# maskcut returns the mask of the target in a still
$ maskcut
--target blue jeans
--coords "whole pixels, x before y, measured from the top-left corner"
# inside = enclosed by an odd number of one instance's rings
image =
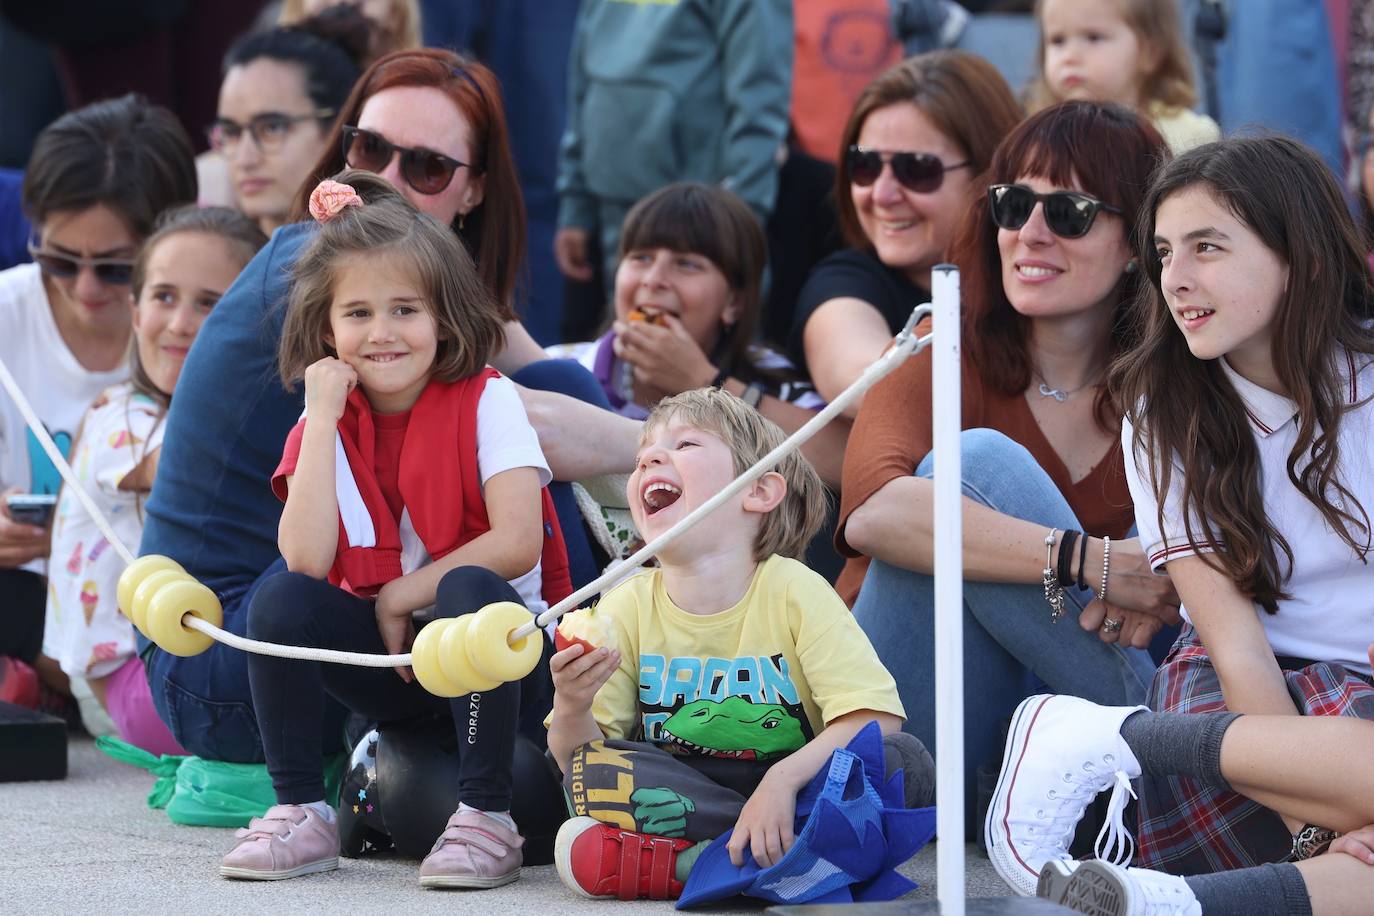
[[[1143,703],[1154,667],[1146,652],[1108,644],[1078,626],[1076,616],[1092,597],[1088,590],[1067,589],[1066,617],[1053,624],[1041,585],[965,581],[963,623],[966,794],[971,806],[977,788],[973,776],[979,764],[1000,762],[1003,723],[1039,677],[1052,692],[1080,696],[1108,706]],[[934,638],[933,577],[874,560],[852,611],[896,681],[908,717],[904,727],[935,753]],[[961,434],[964,496],[1011,516],[1062,529],[1081,528],[1061,492],[1024,447],[995,431],[974,428]],[[915,470],[918,476],[933,478],[933,457],[928,455]]]

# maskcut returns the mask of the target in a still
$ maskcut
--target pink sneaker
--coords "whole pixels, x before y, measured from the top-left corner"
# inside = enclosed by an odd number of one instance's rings
[[[460,809],[451,816],[444,831],[436,841],[431,852],[421,864],[420,883],[422,887],[483,889],[498,887],[518,880],[523,862],[523,838],[500,821],[480,811]]]
[[[224,877],[253,880],[280,880],[337,869],[340,843],[337,822],[330,822],[310,808],[298,805],[275,805],[263,817],[252,819],[248,827],[235,832],[237,844],[222,860],[219,872]]]

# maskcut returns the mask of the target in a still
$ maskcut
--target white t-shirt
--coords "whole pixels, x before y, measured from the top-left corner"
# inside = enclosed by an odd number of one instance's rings
[[[1371,672],[1367,649],[1374,640],[1374,614],[1369,603],[1374,591],[1374,555],[1364,564],[1289,480],[1285,463],[1297,439],[1296,405],[1289,399],[1269,391],[1239,376],[1222,358],[1221,368],[1247,407],[1259,456],[1263,510],[1293,550],[1293,573],[1282,586],[1293,597],[1278,603],[1278,614],[1271,615],[1254,606],[1275,655],[1338,663],[1368,676]],[[1374,382],[1374,359],[1357,368],[1349,353],[1340,362],[1349,404],[1360,404],[1342,417],[1338,445],[1340,457],[1339,479],[1374,521],[1374,457],[1369,450],[1374,434]],[[1164,507],[1165,531],[1160,530],[1157,499],[1150,481],[1148,457],[1139,453],[1125,463],[1141,544],[1153,568],[1158,570],[1170,560],[1203,552],[1187,542],[1181,509],[1182,468],[1175,456],[1170,491]],[[1130,420],[1123,421],[1123,451],[1130,456],[1134,433]],[[1202,530],[1195,519],[1193,532]]]
[[[129,378],[126,364],[110,372],[91,372],[80,365],[59,334],[37,264],[24,264],[0,272],[0,357],[65,456],[69,453],[72,437],[88,407],[103,390]],[[22,415],[8,396],[0,398],[0,486],[17,486],[30,493],[57,493],[60,482],[59,474],[27,428]],[[24,567],[41,574],[45,568],[41,559]]]
[[[553,478],[539,444],[538,437],[529,421],[515,385],[505,376],[488,380],[479,400],[477,414],[478,465],[482,485],[498,474],[515,468],[530,467],[538,470],[540,487],[547,486]],[[530,611],[537,616],[549,608],[542,595],[542,563],[538,562],[529,572],[510,582]]]
[[[98,529],[71,487],[63,487],[54,520],[48,595],[44,636],[44,653],[56,659],[69,677],[98,678],[111,674],[136,652],[132,625],[117,609],[116,586],[125,564]],[[136,393],[128,382],[109,388],[87,413],[70,461],[79,481],[105,515],[122,543],[136,551],[142,533],[141,494],[119,489],[119,484],[149,453],[161,446],[165,427],[162,407],[148,396]]]

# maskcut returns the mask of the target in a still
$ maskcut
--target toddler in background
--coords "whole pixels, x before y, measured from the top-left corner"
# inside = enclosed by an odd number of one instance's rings
[[[563,627],[595,635],[561,650],[549,662],[556,695],[549,723],[548,747],[563,772],[574,815],[559,831],[555,852],[559,875],[571,890],[585,897],[677,898],[700,851],[733,827],[728,853],[737,867],[749,851],[760,868],[777,864],[794,842],[796,795],[869,721],[879,723],[889,772],[904,768],[908,808],[927,804],[934,766],[920,741],[899,731],[905,714],[893,680],[843,602],[825,580],[797,560],[825,515],[825,491],[815,470],[796,452],[658,553],[659,568],[638,573]],[[636,527],[651,540],[708,500],[783,440],[780,429],[732,394],[710,387],[666,398],[647,417],[627,495]]]
[[[1035,13],[1041,36],[1038,53],[1038,76],[1029,89],[1028,108],[1032,112],[1069,99],[1118,103],[1137,110],[1151,120],[1175,154],[1220,138],[1220,127],[1209,117],[1191,110],[1197,100],[1192,68],[1174,0],[1036,0]]]
[[[207,314],[266,239],[254,223],[235,210],[187,206],[166,211],[141,251],[132,273],[134,346],[130,358],[130,381],[107,388],[86,413],[72,450],[71,466],[124,544],[137,548],[143,528],[142,504],[153,484],[168,407],[185,359]],[[43,648],[72,680],[86,679],[92,695],[109,714],[121,738],[155,754],[184,753],[154,710],[143,662],[136,656],[133,626],[117,609],[114,590],[124,565],[70,487],[63,486],[55,514]]]

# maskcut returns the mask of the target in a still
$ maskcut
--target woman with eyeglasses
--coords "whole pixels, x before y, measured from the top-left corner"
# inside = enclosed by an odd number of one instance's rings
[[[1133,533],[1134,517],[1120,446],[1120,412],[1103,385],[1108,365],[1129,343],[1125,311],[1140,282],[1129,239],[1152,169],[1169,151],[1155,129],[1125,108],[1073,101],[1044,110],[1015,128],[998,148],[956,239],[952,259],[961,269],[963,315],[962,414],[963,419],[965,750],[970,800],[976,787],[974,767],[1000,759],[1000,726],[1038,677],[1053,691],[1116,706],[1142,702],[1154,667],[1144,648],[1164,618],[1177,619],[1178,598],[1167,578],[1154,575]],[[934,741],[932,422],[931,356],[927,349],[870,390],[851,434],[846,458],[836,546],[851,559],[846,578],[853,582],[871,557],[854,608],[856,617],[897,679],[911,731],[924,741]]]
[[[371,40],[369,21],[355,7],[346,6],[292,25],[249,34],[238,40],[226,54],[216,119],[206,132],[214,154],[222,159],[235,208],[256,221],[268,235],[285,222],[296,192],[326,148],[330,125],[360,74]],[[202,174],[211,166],[202,164]]]
[[[639,428],[637,423],[579,401],[606,404],[595,378],[572,360],[549,360],[520,324],[515,311],[517,277],[526,252],[523,208],[497,80],[487,67],[448,50],[422,49],[384,56],[365,72],[341,107],[322,157],[306,178],[293,215],[306,220],[309,191],[347,166],[377,173],[414,206],[452,228],[474,257],[479,277],[502,307],[504,345],[491,356],[490,364],[516,382],[548,463],[559,482],[631,467]],[[269,485],[286,437],[302,413],[301,391],[284,389],[274,376],[291,268],[319,226],[311,219],[282,226],[219,302],[200,333],[215,346],[198,346],[189,357],[170,411],[157,484],[148,503],[142,552],[169,555],[221,595],[226,629],[244,633],[248,606],[259,582],[283,567],[275,544],[281,508]],[[180,658],[143,643],[157,706],[176,739],[190,752],[215,759],[247,762],[263,760],[243,653],[217,644],[198,657]],[[585,583],[598,572],[569,483],[550,486],[567,544],[574,583]],[[332,738],[342,732],[328,722],[324,733]]]
[[[986,167],[996,146],[1023,114],[997,69],[978,56],[959,51],[939,51],[913,57],[883,73],[866,87],[854,105],[842,137],[835,194],[840,227],[849,247],[818,264],[804,286],[794,314],[788,349],[794,361],[810,375],[819,393],[829,402],[847,388],[884,349],[916,305],[929,300],[930,269],[944,258],[958,222],[968,208],[976,178]],[[850,418],[858,412],[857,403],[847,410]]]
[[[129,95],[85,107],[63,116],[38,135],[24,178],[23,205],[34,226],[28,248],[34,262],[0,272],[0,356],[54,439],[67,449],[86,409],[104,389],[127,379],[131,329],[130,286],[135,257],[162,209],[196,200],[193,147],[173,114],[139,96]],[[12,514],[7,500],[0,500],[0,594],[5,594],[5,617],[0,629],[0,700],[36,707],[40,699],[39,671],[47,685],[64,693],[66,680],[52,660],[40,655],[46,594],[44,559],[49,551],[49,515],[36,506],[23,516]],[[57,494],[60,478],[31,435],[13,400],[0,397],[0,483],[6,494]]]

